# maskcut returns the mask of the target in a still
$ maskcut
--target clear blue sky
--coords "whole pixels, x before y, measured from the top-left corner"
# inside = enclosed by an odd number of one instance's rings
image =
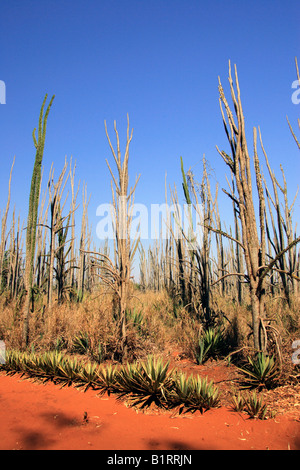
[[[127,112],[134,130],[130,156],[130,175],[132,184],[136,174],[142,174],[136,193],[136,202],[147,204],[164,202],[165,174],[169,185],[177,184],[181,199],[180,155],[184,158],[185,169],[192,167],[196,178],[201,179],[201,158],[205,155],[214,171],[214,178],[222,187],[226,187],[225,175],[228,171],[215,146],[228,151],[218,103],[218,75],[228,92],[228,60],[237,65],[248,134],[249,148],[252,152],[252,127],[260,126],[271,165],[279,177],[282,162],[288,183],[291,202],[299,182],[300,156],[287,125],[286,114],[295,127],[300,113],[300,106],[291,103],[292,83],[296,78],[294,58],[300,59],[300,12],[298,0],[221,0],[215,1],[182,0],[0,0],[0,79],[6,83],[6,105],[0,105],[0,209],[6,205],[8,177],[12,160],[16,156],[12,185],[12,202],[22,219],[26,219],[31,176],[35,153],[31,131],[37,126],[39,111],[45,94],[56,95],[49,117],[43,165],[46,179],[53,161],[57,176],[63,166],[65,156],[77,161],[76,179],[86,182],[91,199],[88,218],[93,227],[93,237],[97,226],[96,207],[111,200],[110,176],[104,159],[112,160],[104,129],[104,119],[113,140],[113,121],[116,120],[124,150]],[[226,221],[231,211],[231,202],[224,195],[221,216]],[[299,219],[299,198],[294,216]]]

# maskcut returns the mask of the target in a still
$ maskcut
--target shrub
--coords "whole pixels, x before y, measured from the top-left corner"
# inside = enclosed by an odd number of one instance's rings
[[[132,406],[136,406],[143,409],[153,404],[166,409],[176,408],[179,413],[188,412],[203,411],[219,405],[219,392],[213,383],[199,377],[188,376],[169,369],[169,362],[165,363],[160,359],[149,356],[146,361],[140,363],[136,362],[119,367],[111,365],[100,366],[96,363],[89,362],[84,364],[75,357],[71,357],[56,351],[40,354],[15,351],[8,351],[6,364],[1,367],[9,373],[19,372],[24,375],[44,381],[52,380],[63,387],[72,385],[85,389],[92,388],[99,391],[99,395],[114,393],[120,399],[126,398]]]
[[[127,322],[132,324],[134,328],[136,328],[138,332],[141,332],[142,331],[142,327],[144,320],[144,318],[142,312],[138,311],[134,308],[133,310],[126,310],[126,318]]]
[[[89,362],[78,370],[77,373],[75,380],[75,386],[79,388],[83,388],[84,392],[85,391],[89,388],[95,389],[99,388],[98,377],[99,379],[98,371],[99,367],[98,364]]]
[[[192,376],[186,377],[186,374],[180,373],[175,381],[174,391],[169,394],[169,400],[172,405],[177,408],[180,414],[183,412],[191,412],[193,413],[199,410],[201,414],[206,410],[219,405],[219,390],[213,383],[213,381],[208,382],[206,377],[204,379],[197,375],[196,377]]]
[[[265,404],[262,396],[257,394],[255,390],[254,391],[243,396],[239,391],[237,395],[232,397],[232,410],[239,412],[246,412],[251,418],[255,418],[263,420],[266,419],[267,411],[268,411],[266,402]]]
[[[154,403],[156,406],[166,407],[166,395],[173,385],[173,380],[171,376],[172,371],[168,370],[169,366],[169,363],[163,363],[161,359],[156,359],[151,356],[149,356],[145,362],[130,364],[123,366],[117,376],[117,380],[118,394],[120,398],[127,397],[133,406],[137,406],[143,408],[147,407]]]
[[[99,395],[101,396],[106,393],[109,395],[114,392],[118,390],[117,381],[118,372],[116,367],[110,364],[108,365],[99,367],[97,371],[97,380],[96,378],[97,387],[99,390],[98,396]]]
[[[78,335],[74,337],[73,342],[73,350],[75,353],[82,354],[87,354],[89,350],[89,339],[87,333],[81,332],[80,331]]]
[[[274,356],[270,357],[266,354],[259,352],[254,358],[248,357],[248,364],[244,367],[238,367],[239,371],[244,375],[242,382],[244,388],[259,388],[257,389],[265,388],[269,389],[274,387],[277,385],[280,378],[280,371],[275,361]]]
[[[233,410],[237,412],[240,412],[244,411],[245,407],[245,397],[239,392],[238,391],[237,395],[232,395],[231,400],[231,406]]]
[[[262,396],[258,396],[254,390],[251,394],[249,394],[247,400],[246,398],[245,406],[245,410],[249,415],[252,418],[257,418],[263,420],[266,418],[267,409],[267,405],[264,403],[263,398]]]
[[[224,338],[222,329],[219,326],[218,328],[214,327],[210,327],[201,334],[198,341],[198,344],[194,350],[194,354],[197,364],[202,364],[210,358],[216,357],[221,351],[224,343]]]

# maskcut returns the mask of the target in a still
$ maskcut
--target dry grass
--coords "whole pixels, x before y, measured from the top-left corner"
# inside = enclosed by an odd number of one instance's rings
[[[118,326],[113,314],[113,296],[102,289],[93,294],[85,296],[84,302],[67,302],[61,305],[55,304],[51,311],[44,307],[43,299],[36,303],[36,308],[30,319],[30,348],[36,351],[44,351],[59,348],[72,352],[74,337],[84,334],[89,340],[89,354],[97,354],[101,345],[102,360],[118,360]],[[135,360],[150,354],[162,353],[166,356],[176,355],[193,359],[193,351],[202,327],[200,322],[181,307],[175,308],[172,300],[166,291],[155,292],[150,290],[146,292],[134,289],[129,305],[127,322],[128,334],[128,360]],[[252,348],[251,323],[251,312],[248,305],[240,306],[229,298],[219,296],[215,298],[218,320],[222,321],[227,348],[225,355],[238,350],[245,357]],[[269,322],[269,334],[274,334],[274,347],[279,344],[282,361],[289,366],[284,368],[291,374],[291,344],[296,339],[300,339],[299,300],[295,299],[293,309],[288,309],[284,300],[279,298],[269,300],[267,306]],[[0,302],[0,337],[5,340],[8,348],[21,350],[22,340],[22,305],[15,301],[9,302],[2,296]]]
[[[113,352],[117,348],[118,334],[118,326],[113,314],[113,295],[102,290],[99,292],[86,296],[83,302],[67,302],[61,305],[54,304],[51,310],[43,306],[43,302],[36,304],[36,308],[30,319],[30,348],[41,351],[55,348],[59,343],[63,343],[66,348],[71,351],[74,338],[83,332],[88,338],[91,349],[95,351],[101,343],[105,357],[113,356]],[[137,290],[132,298],[128,311],[142,314],[142,322],[139,328],[128,318],[128,344],[131,355],[129,359],[145,356],[151,352],[158,352],[166,349],[167,345],[175,342],[183,320],[175,318],[171,301],[165,292],[156,293],[152,292],[143,293]],[[2,297],[0,302],[0,335],[6,342],[8,348],[20,349],[22,344],[22,309],[14,302],[7,303]]]

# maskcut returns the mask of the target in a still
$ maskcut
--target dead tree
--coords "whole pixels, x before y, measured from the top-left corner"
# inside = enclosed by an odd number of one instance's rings
[[[266,277],[276,265],[277,261],[289,250],[300,241],[300,237],[295,239],[271,260],[266,261],[266,238],[265,215],[265,201],[263,183],[260,164],[257,152],[257,132],[255,128],[253,132],[254,146],[254,154],[253,159],[256,182],[256,186],[259,203],[259,210],[258,221],[255,212],[251,171],[251,161],[248,149],[245,129],[245,125],[237,71],[235,66],[235,91],[231,73],[231,67],[229,62],[229,84],[237,122],[235,120],[225,95],[219,78],[219,100],[225,131],[230,145],[231,155],[216,148],[233,174],[237,192],[236,197],[236,203],[241,223],[242,242],[235,240],[243,250],[247,272],[246,277],[249,283],[252,315],[252,322],[254,345],[254,349],[266,351],[267,345],[267,338],[265,324],[265,283]],[[224,235],[232,239],[228,234]]]
[[[287,185],[285,175],[281,165],[281,170],[283,178],[283,185],[280,184],[270,166],[267,155],[262,142],[261,134],[259,131],[261,145],[267,165],[273,189],[273,197],[271,194],[265,181],[265,185],[271,223],[273,231],[273,239],[271,239],[270,229],[266,221],[268,239],[276,256],[282,251],[287,244],[290,245],[296,237],[296,232],[293,227],[292,214],[293,207],[295,203],[298,190],[290,207],[288,202],[287,191]],[[285,297],[289,306],[291,307],[292,301],[292,294],[297,293],[297,282],[296,278],[297,262],[297,247],[293,246],[287,253],[278,258],[275,268],[279,274]],[[280,203],[280,193],[282,193],[284,201],[283,212]],[[274,208],[275,214],[271,213]]]
[[[88,236],[87,231],[88,230],[87,211],[90,199],[90,197],[87,201],[87,189],[85,184],[83,187],[82,198],[83,210],[82,214],[81,227],[80,243],[79,250],[78,276],[77,289],[77,301],[82,301],[84,293],[85,283],[85,278],[87,267],[87,252],[88,254],[87,240]]]
[[[122,160],[121,154],[119,136],[116,126],[116,122],[114,122],[114,127],[117,144],[117,149],[116,153],[111,141],[107,130],[106,121],[105,126],[106,134],[109,144],[117,169],[118,176],[115,176],[108,161],[106,160],[112,179],[111,185],[112,191],[112,217],[114,233],[115,254],[115,258],[114,262],[107,256],[103,254],[97,254],[102,261],[101,270],[102,271],[101,278],[107,285],[111,287],[114,293],[116,302],[116,310],[115,315],[118,321],[119,327],[119,351],[121,358],[126,357],[127,353],[127,343],[126,312],[130,295],[130,282],[133,259],[139,243],[139,237],[131,240],[132,213],[134,202],[134,194],[140,176],[137,177],[133,187],[129,189],[129,175],[128,171],[129,149],[130,143],[132,139],[133,130],[129,134],[129,118],[127,114],[127,139],[124,157]]]
[[[76,193],[74,186],[75,176],[76,162],[75,162],[73,170],[71,169],[72,161],[70,163],[70,173],[71,195],[71,205],[70,209],[71,217],[71,231],[70,254],[70,259],[69,282],[70,287],[73,292],[75,288],[75,273],[76,269],[75,256],[75,218],[76,202],[80,185],[79,181]]]
[[[53,173],[52,171],[51,182],[49,185],[50,224],[45,226],[49,231],[49,241],[48,268],[48,308],[51,310],[53,304],[54,278],[57,280],[57,287],[58,301],[61,302],[64,296],[71,288],[67,283],[69,272],[73,268],[72,264],[73,260],[67,260],[71,249],[70,245],[67,249],[67,244],[73,240],[67,240],[68,231],[70,227],[71,216],[77,208],[72,205],[70,211],[63,217],[64,208],[68,198],[68,193],[62,203],[63,194],[68,180],[71,173],[71,166],[68,174],[66,174],[67,170],[67,162],[66,160],[63,169],[58,179],[57,183],[53,183]],[[68,263],[72,266],[67,267]]]

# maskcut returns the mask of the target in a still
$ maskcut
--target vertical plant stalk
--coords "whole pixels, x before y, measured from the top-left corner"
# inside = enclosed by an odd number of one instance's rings
[[[188,282],[189,272],[188,272],[190,260],[186,257],[185,235],[183,228],[183,215],[178,202],[178,196],[176,187],[170,193],[173,211],[173,225],[171,218],[171,210],[167,209],[167,225],[174,242],[175,268],[174,278],[176,279],[176,291],[181,303],[186,309],[190,304],[189,297]],[[187,249],[191,249],[189,245]]]
[[[116,122],[114,122],[114,127],[117,143],[117,153],[114,149],[110,140],[105,121],[105,131],[114,160],[117,167],[118,177],[115,176],[107,160],[106,160],[112,179],[113,214],[115,238],[115,265],[112,271],[112,263],[107,260],[106,267],[113,279],[113,284],[108,281],[114,287],[117,303],[117,315],[119,322],[120,345],[122,356],[126,356],[127,350],[126,310],[129,298],[130,280],[133,259],[139,243],[139,238],[131,241],[131,233],[132,212],[134,201],[134,194],[140,176],[137,177],[133,188],[129,188],[129,175],[128,171],[129,147],[132,139],[133,129],[129,135],[129,118],[127,114],[127,139],[124,157],[122,161],[121,154],[119,136],[116,126]]]
[[[6,238],[6,229],[8,213],[10,204],[11,194],[11,185],[12,173],[15,161],[15,157],[14,157],[10,172],[9,182],[8,187],[8,197],[5,212],[2,219],[1,224],[1,233],[0,254],[0,291],[1,293],[3,277],[2,279],[3,273],[3,263],[5,250]]]
[[[44,211],[45,206],[47,193],[46,190],[41,201],[39,214],[38,218],[37,235],[37,239],[36,260],[35,265],[36,281],[37,289],[41,289],[43,282],[43,274],[42,276],[43,262],[45,257],[43,248],[43,240],[45,236],[44,231],[45,233],[44,227],[47,217],[49,207],[49,203]],[[50,179],[48,184],[50,184]],[[51,176],[51,171],[50,174]]]
[[[265,238],[259,239],[254,208],[250,160],[245,131],[245,124],[240,94],[240,91],[236,67],[235,70],[235,79],[237,96],[235,91],[231,74],[231,67],[229,62],[229,81],[231,93],[237,120],[237,125],[235,122],[230,108],[224,94],[223,87],[219,78],[220,107],[223,119],[224,128],[231,148],[231,156],[217,149],[225,162],[229,167],[233,174],[237,190],[237,201],[242,230],[242,239],[245,259],[249,281],[252,313],[252,320],[254,343],[254,347],[258,350],[265,349],[265,339],[262,334],[262,322],[264,318],[264,288],[263,281],[259,284],[259,272],[264,262],[262,263],[265,251]],[[261,179],[258,159],[256,149],[256,133],[255,136],[254,147],[255,157],[255,169],[260,208],[260,227],[261,237],[264,237],[264,221],[261,226],[262,221],[261,216],[264,205],[264,199],[261,190]],[[222,105],[224,106],[228,121],[226,121]]]
[[[214,201],[212,197],[210,183],[207,170],[207,164],[204,156],[203,159],[203,171],[201,184],[199,185],[195,182],[193,173],[189,170],[187,174],[189,180],[186,180],[183,168],[183,164],[181,165],[183,180],[183,188],[186,202],[189,209],[189,233],[183,237],[188,241],[188,249],[190,256],[190,265],[191,269],[189,285],[193,287],[192,291],[199,291],[204,320],[208,325],[212,318],[212,310],[211,306],[212,302],[210,261],[211,257],[211,235],[208,227],[212,222],[217,199],[217,190]],[[192,222],[191,210],[192,204],[192,199],[194,202],[194,207],[202,227],[202,241],[201,245],[197,241]],[[195,274],[197,274],[198,285],[196,285],[196,278]],[[198,196],[198,191],[200,194],[200,202]],[[191,297],[192,304],[195,304]]]
[[[292,218],[292,210],[297,196],[298,190],[291,206],[289,207],[287,195],[287,185],[282,166],[281,169],[284,184],[283,187],[281,186],[276,178],[274,173],[271,169],[266,152],[263,145],[261,134],[259,131],[261,147],[265,157],[266,162],[273,188],[273,198],[267,189],[268,206],[269,208],[274,235],[274,239],[272,245],[276,255],[284,249],[286,242],[290,245],[296,237],[296,233],[293,235]],[[280,276],[285,297],[290,308],[292,303],[291,290],[295,293],[297,289],[296,279],[292,277],[295,273],[296,267],[296,245],[288,253],[288,259],[286,259],[285,253],[278,261],[278,271]],[[278,191],[278,187],[284,198],[284,212],[281,211]],[[277,231],[276,229],[274,219],[271,208],[271,202],[274,207],[277,220]],[[292,285],[289,284],[289,276],[291,277]],[[270,232],[269,228],[267,228],[268,237]]]
[[[254,349],[263,351],[267,350],[267,340],[266,329],[264,325],[265,317],[265,283],[267,275],[275,269],[279,260],[300,241],[300,236],[289,242],[287,246],[281,246],[279,251],[273,259],[269,259],[266,265],[266,234],[268,229],[265,224],[266,214],[263,181],[257,150],[257,132],[255,128],[253,133],[254,145],[254,167],[256,179],[256,186],[259,204],[259,215],[257,220],[255,215],[251,177],[250,158],[248,151],[245,129],[245,125],[241,100],[237,71],[235,66],[235,73],[236,93],[235,91],[231,74],[231,68],[229,62],[229,81],[232,99],[237,120],[236,124],[231,110],[225,97],[222,85],[219,78],[220,107],[225,130],[231,149],[231,156],[217,148],[223,159],[233,173],[237,191],[236,201],[238,208],[242,231],[242,243],[235,239],[243,248],[250,291],[254,345]],[[270,170],[271,177],[275,185],[275,180]],[[228,234],[222,234],[232,239]],[[227,116],[225,120],[225,112]],[[225,109],[224,114],[223,105]]]
[[[195,290],[197,290],[196,281],[196,268],[195,263],[196,259],[195,255],[196,251],[195,236],[193,223],[192,216],[192,201],[190,196],[188,184],[184,169],[183,160],[181,156],[181,171],[183,180],[182,185],[186,203],[188,206],[187,213],[188,221],[188,234],[185,235],[188,245],[188,252],[190,256],[190,271],[188,287],[188,300],[189,304],[195,308],[194,295]],[[191,174],[189,171],[190,184],[194,182],[191,179]]]
[[[34,262],[36,243],[36,232],[40,192],[41,172],[44,149],[45,143],[47,120],[54,99],[53,95],[44,115],[44,109],[48,94],[46,94],[40,111],[38,131],[38,140],[35,135],[36,127],[33,131],[33,139],[36,150],[36,153],[30,189],[29,204],[27,223],[26,240],[26,249],[25,272],[24,282],[26,294],[25,293],[24,313],[23,336],[23,342],[26,347],[29,342],[29,331],[30,309],[30,304],[32,299],[32,295]]]
[[[61,203],[62,197],[69,175],[69,173],[66,178],[64,182],[64,180],[67,168],[67,161],[65,161],[65,164],[56,184],[50,183],[53,184],[53,192],[50,184],[49,189],[50,213],[50,250],[49,254],[48,287],[48,307],[50,311],[53,304],[53,277],[55,269],[54,262],[55,264],[55,258],[57,251],[64,247],[60,245],[56,249],[56,236],[62,234],[63,227],[62,224],[64,220],[62,217],[62,212],[66,202],[67,197],[62,205]],[[59,237],[59,243],[66,243],[61,241]]]
[[[71,215],[71,234],[72,232],[71,238],[70,263],[69,280],[69,284],[74,291],[75,285],[75,272],[76,268],[75,251],[75,218],[76,202],[80,185],[80,181],[78,184],[77,190],[75,194],[74,183],[75,177],[76,161],[72,173],[71,169],[72,161],[70,164],[70,173],[71,195],[71,209],[70,207]]]
[[[86,186],[83,186],[82,199],[83,207],[81,227],[81,231],[79,253],[79,258],[78,281],[78,286],[77,301],[82,301],[84,293],[85,283],[85,279],[87,259],[87,251],[86,247],[87,241],[87,228],[88,224],[87,215],[87,211],[90,199],[87,201],[87,193]]]
[[[20,228],[20,215],[18,218],[18,222],[16,235],[14,238],[13,259],[12,264],[12,270],[11,291],[11,295],[13,299],[16,299],[18,292],[18,291],[20,284],[21,257],[20,252],[21,252],[20,247],[20,233],[21,235],[22,231]]]

